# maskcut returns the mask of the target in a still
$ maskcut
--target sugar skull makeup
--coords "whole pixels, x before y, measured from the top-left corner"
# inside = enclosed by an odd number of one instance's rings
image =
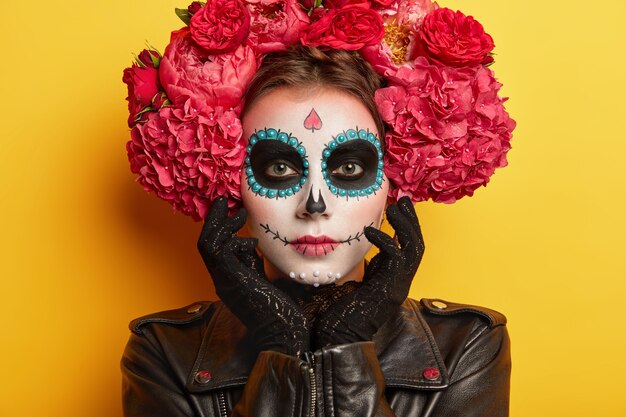
[[[243,119],[244,134],[248,140],[247,156],[242,181],[242,200],[248,212],[248,227],[251,235],[259,239],[259,248],[264,257],[266,273],[270,279],[289,277],[303,283],[316,285],[362,279],[364,257],[371,245],[362,233],[366,226],[380,227],[387,197],[388,183],[384,176],[381,144],[377,137],[376,124],[365,106],[356,98],[335,90],[320,90],[313,93],[307,90],[283,88],[271,92],[254,102]]]

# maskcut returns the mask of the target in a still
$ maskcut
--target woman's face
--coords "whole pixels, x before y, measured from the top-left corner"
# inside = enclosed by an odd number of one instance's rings
[[[348,94],[330,89],[311,90],[290,88],[281,88],[273,91],[257,100],[248,111],[243,120],[244,138],[248,140],[247,157],[242,176],[242,199],[248,214],[248,227],[251,235],[259,240],[258,246],[264,257],[266,273],[269,279],[288,277],[302,283],[317,285],[361,279],[363,274],[363,260],[371,245],[362,233],[367,226],[380,227],[387,196],[388,182],[383,172],[383,158],[375,122],[367,109],[359,100]]]

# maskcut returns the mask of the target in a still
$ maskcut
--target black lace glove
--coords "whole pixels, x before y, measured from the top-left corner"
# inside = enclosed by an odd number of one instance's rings
[[[244,208],[231,217],[227,217],[228,209],[226,200],[221,198],[215,201],[207,217],[198,242],[198,249],[214,282],[217,294],[230,310],[241,320],[257,343],[259,350],[272,350],[292,355],[296,355],[309,349],[309,333],[306,326],[306,318],[294,302],[285,294],[269,282],[264,276],[262,262],[255,251],[257,239],[237,237],[236,233],[245,223],[246,213]]]
[[[364,282],[359,289],[345,296],[335,303],[317,322],[315,328],[315,341],[317,347],[372,340],[373,336],[383,323],[396,313],[397,309],[407,297],[411,283],[421,260],[425,248],[418,219],[409,198],[403,197],[395,204],[389,206],[386,211],[388,220],[395,230],[400,246],[389,236],[374,227],[365,228],[365,235],[369,241],[379,248],[379,253],[373,258],[365,272]]]

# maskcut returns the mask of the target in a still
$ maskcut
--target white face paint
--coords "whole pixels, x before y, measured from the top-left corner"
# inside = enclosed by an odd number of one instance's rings
[[[258,238],[260,250],[264,256],[266,273],[269,279],[289,277],[299,282],[316,285],[362,279],[364,258],[371,245],[362,232],[368,226],[380,227],[387,197],[388,182],[382,171],[380,146],[375,122],[366,107],[356,98],[337,90],[323,89],[315,92],[291,88],[281,88],[273,91],[257,100],[248,111],[243,120],[244,137],[250,141],[248,159],[242,175],[242,200],[248,214],[248,227],[251,236]]]

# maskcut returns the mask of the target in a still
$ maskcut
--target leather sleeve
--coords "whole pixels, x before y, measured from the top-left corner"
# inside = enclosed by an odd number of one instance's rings
[[[510,348],[510,342],[507,330],[503,324],[493,328],[486,327],[483,332],[467,345],[463,351],[456,365],[451,371],[451,383],[447,389],[432,396],[422,415],[430,417],[504,417],[509,416],[510,373],[511,369]]]
[[[177,385],[171,371],[171,367],[163,361],[164,356],[158,347],[158,344],[149,333],[142,336],[132,333],[128,342],[121,361],[122,379],[123,415],[127,417],[191,417],[195,415],[183,391],[181,386]]]
[[[326,348],[315,353],[312,360],[306,361],[279,353],[267,351],[260,354],[244,389],[243,395],[233,411],[233,416],[240,417],[309,416],[347,417],[394,416],[384,397],[384,379],[372,342],[360,342]],[[315,409],[315,415],[310,411]]]

